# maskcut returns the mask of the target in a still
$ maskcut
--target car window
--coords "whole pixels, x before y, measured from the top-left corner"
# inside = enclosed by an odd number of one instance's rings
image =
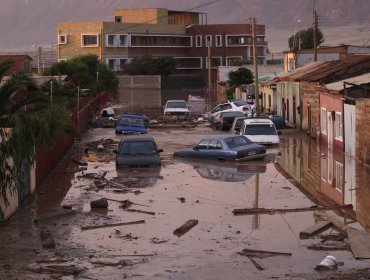
[[[220,141],[216,139],[212,139],[209,143],[209,149],[222,149],[222,145]]]
[[[245,134],[248,135],[277,135],[277,133],[274,125],[272,124],[250,124],[245,127]]]
[[[122,117],[118,122],[118,125],[130,126],[134,126],[143,127],[145,126],[144,120],[142,119],[126,117]]]
[[[227,138],[226,137],[225,142],[228,146],[230,148],[236,147],[253,143],[252,141],[251,141],[247,138],[243,136],[235,136],[237,137],[233,137]]]
[[[208,145],[210,141],[208,139],[206,140],[202,140],[196,145],[197,149],[207,149],[208,147]]]
[[[185,101],[184,102],[180,101],[170,101],[172,102],[167,102],[166,107],[169,108],[187,108],[187,105]]]
[[[232,108],[232,105],[230,104],[223,104],[222,106],[221,104],[221,108],[222,112],[223,110],[227,110]]]
[[[220,111],[221,109],[220,105],[217,106],[213,109],[211,113],[214,113]]]
[[[129,155],[140,154],[149,155],[154,154],[157,152],[154,144],[152,141],[139,141],[135,142],[133,141],[131,142],[124,142],[121,148],[120,153],[122,155],[124,154]]]
[[[236,105],[238,107],[244,106],[247,104],[245,102],[241,101],[235,101],[233,102],[235,106]]]

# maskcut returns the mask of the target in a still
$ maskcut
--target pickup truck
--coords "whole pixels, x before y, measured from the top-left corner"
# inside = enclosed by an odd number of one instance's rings
[[[165,107],[164,105],[164,115],[167,116],[173,116],[182,117],[186,118],[189,117],[189,109],[187,104],[186,101],[182,100],[169,100],[166,103]]]

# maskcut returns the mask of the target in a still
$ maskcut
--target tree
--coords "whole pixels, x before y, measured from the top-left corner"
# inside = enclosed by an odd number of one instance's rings
[[[116,91],[118,86],[118,80],[115,73],[108,69],[107,65],[100,61],[96,55],[83,55],[72,58],[71,60],[59,62],[52,65],[50,72],[51,75],[68,75],[74,85],[78,85],[82,88],[86,88],[90,89],[95,92],[101,91],[103,90]]]
[[[32,81],[25,75],[21,74],[13,75],[6,82],[3,78],[5,73],[14,63],[10,61],[4,61],[0,63],[0,81],[2,81],[0,88],[0,195],[4,200],[6,205],[8,204],[7,197],[8,190],[13,194],[16,190],[16,182],[19,175],[17,171],[17,167],[24,162],[32,164],[35,158],[35,149],[36,145],[41,145],[50,146],[60,134],[71,130],[70,113],[64,104],[50,104],[48,98],[40,92]],[[4,214],[0,207],[0,220]]]
[[[150,56],[144,56],[140,58],[134,58],[131,62],[124,67],[123,73],[130,75],[157,75],[166,76],[170,75],[175,68],[176,64],[175,59],[172,57],[165,56],[157,58],[153,58]]]
[[[244,84],[250,84],[254,82],[253,76],[252,72],[248,69],[244,67],[240,67],[235,71],[230,71],[228,75],[229,78],[227,82],[231,88],[232,87],[235,88],[235,87],[239,87]]]
[[[290,50],[298,50],[299,48],[299,40],[301,43],[301,49],[313,49],[314,47],[314,29],[311,27],[307,29],[303,29],[297,32],[293,35],[289,37],[288,41]],[[321,45],[324,41],[324,36],[320,29],[318,28],[317,27],[316,40],[317,46]]]

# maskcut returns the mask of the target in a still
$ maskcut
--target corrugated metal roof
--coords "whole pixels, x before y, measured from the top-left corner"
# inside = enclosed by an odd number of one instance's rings
[[[318,62],[313,62],[305,65],[287,73],[280,76],[277,79],[281,81],[296,81],[301,80],[301,77],[314,72],[320,69],[326,65],[330,63],[331,62],[323,61],[316,61]]]
[[[340,81],[332,83],[326,84],[325,87],[329,90],[333,90],[340,91],[344,89],[344,82],[345,82],[358,85],[369,83],[370,83],[370,73],[368,73],[366,74],[357,76],[352,78],[344,79]],[[345,86],[347,87],[347,88],[352,86],[349,85]]]

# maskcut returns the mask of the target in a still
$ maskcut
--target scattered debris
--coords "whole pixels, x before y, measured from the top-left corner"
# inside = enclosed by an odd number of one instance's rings
[[[329,221],[334,228],[341,233],[347,235],[347,230],[351,229],[345,224],[334,218],[329,216],[329,215],[322,211],[315,211],[314,214],[315,217],[320,220]]]
[[[42,243],[42,247],[45,249],[54,249],[55,247],[55,243],[54,238],[52,234],[49,230],[43,229],[45,230],[41,230],[40,235]]]
[[[319,244],[315,244],[307,246],[307,249],[315,250],[332,251],[336,251],[341,250],[348,251],[350,250],[350,246],[347,244],[323,244],[325,245]]]
[[[107,184],[107,182],[98,180],[94,180],[94,183],[97,188],[104,188]]]
[[[87,167],[80,167],[76,168],[67,168],[65,171],[66,175],[68,173],[75,173],[87,170]]]
[[[184,197],[180,197],[176,199],[180,200],[181,203],[184,203],[185,202],[185,198]]]
[[[88,164],[86,161],[78,159],[73,159],[73,161],[81,166],[87,166]]]
[[[256,208],[236,209],[233,210],[234,215],[241,215],[262,214],[276,214],[280,213],[299,212],[311,211],[322,210],[327,210],[346,209],[351,208],[352,210],[352,205],[346,205],[342,206],[328,206],[322,207],[318,206],[306,207],[302,208],[284,209],[276,209]]]
[[[47,222],[49,220],[53,220],[55,223],[55,220],[71,216],[76,214],[76,211],[74,210],[70,210],[72,211],[67,211],[62,213],[58,213],[54,215],[49,216],[40,218],[41,219],[36,219],[35,218],[34,223],[44,222]]]
[[[239,255],[241,255],[249,257],[254,257],[263,258],[275,256],[290,256],[293,254],[291,253],[279,252],[267,251],[248,249],[243,249],[243,251],[242,252],[238,252]]]
[[[150,242],[154,244],[159,244],[166,243],[170,240],[160,240],[159,238],[153,237]]]
[[[91,208],[108,208],[108,202],[106,198],[100,198],[100,199],[92,201],[90,203]]]
[[[249,256],[247,256],[248,258],[254,265],[257,269],[262,271],[263,270],[265,269],[252,258]]]
[[[106,224],[93,226],[89,226],[81,227],[81,230],[90,230],[95,229],[106,228],[118,226],[123,226],[136,224],[140,224],[145,223],[145,220],[139,220],[137,221],[127,222],[111,224]]]
[[[146,214],[151,215],[155,215],[155,212],[143,211],[144,210],[130,209],[125,210],[129,212],[134,212]]]
[[[31,267],[25,268],[28,270],[36,273],[40,273],[44,274],[45,273],[55,273],[63,275],[75,275],[81,272],[84,269],[74,266],[76,265],[47,265],[49,266],[35,267]]]
[[[314,225],[302,231],[301,231],[299,235],[300,239],[307,239],[328,229],[329,227],[330,229],[331,223],[328,221],[319,221]]]
[[[173,234],[178,236],[179,237],[183,235],[193,228],[195,226],[198,224],[198,220],[192,219],[190,219],[184,224],[178,228],[173,232]]]
[[[315,267],[315,270],[330,270],[337,269],[338,266],[336,258],[334,256],[328,255]]]

